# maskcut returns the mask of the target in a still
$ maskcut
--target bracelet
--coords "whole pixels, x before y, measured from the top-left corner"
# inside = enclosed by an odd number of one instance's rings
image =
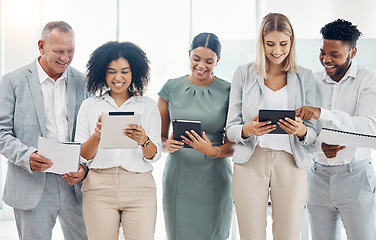
[[[150,144],[150,140],[148,136],[147,139],[144,144],[140,144],[141,146],[142,147],[146,147]]]
[[[246,130],[247,135],[248,133],[247,138],[251,136],[251,134],[249,133],[247,125],[244,125]]]
[[[216,156],[214,157],[213,157],[209,155],[209,157],[213,158],[213,159],[217,158],[220,154],[220,148],[218,147],[214,147],[218,149],[218,152]]]

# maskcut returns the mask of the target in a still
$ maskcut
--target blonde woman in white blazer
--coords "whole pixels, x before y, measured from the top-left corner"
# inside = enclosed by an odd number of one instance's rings
[[[258,113],[260,109],[288,109],[293,110],[305,105],[314,106],[316,97],[314,79],[312,72],[296,64],[295,42],[294,33],[290,22],[286,16],[276,13],[269,13],[262,21],[257,48],[256,61],[239,67],[234,74],[232,84],[227,122],[226,133],[230,141],[237,143],[233,157],[234,167],[232,190],[237,214],[241,239],[266,239],[266,211],[268,203],[269,195],[272,203],[273,231],[274,239],[289,240],[298,240],[300,231],[301,219],[306,200],[307,182],[307,168],[312,165],[307,151],[307,146],[315,140],[316,132],[313,121],[302,121],[298,116],[294,119],[285,118],[277,123],[287,134],[267,134],[275,129],[277,125],[258,121]]]

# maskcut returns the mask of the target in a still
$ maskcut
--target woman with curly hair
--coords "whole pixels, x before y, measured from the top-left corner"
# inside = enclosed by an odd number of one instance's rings
[[[83,102],[79,111],[77,119],[76,142],[82,142],[81,156],[88,161],[87,165],[90,170],[83,184],[82,190],[83,194],[83,216],[89,239],[109,240],[118,239],[120,223],[123,228],[124,239],[150,240],[154,238],[156,215],[156,189],[154,180],[151,172],[153,168],[151,163],[157,161],[161,155],[161,142],[160,138],[161,124],[160,116],[157,105],[153,100],[142,95],[149,81],[149,61],[143,51],[133,43],[127,42],[108,42],[96,49],[92,54],[87,65],[87,78],[88,90],[97,96],[88,99]],[[103,149],[99,148],[101,136],[101,114],[105,112],[125,112],[123,111],[139,112],[141,117],[141,125],[129,125],[129,128],[123,130],[123,134],[137,142],[140,147],[129,149]]]

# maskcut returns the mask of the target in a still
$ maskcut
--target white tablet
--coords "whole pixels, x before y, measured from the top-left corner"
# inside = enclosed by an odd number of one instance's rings
[[[101,133],[100,148],[105,149],[112,149],[133,148],[138,148],[138,143],[132,139],[124,135],[123,134],[123,129],[129,128],[128,124],[140,125],[140,114],[135,112],[109,112],[105,113],[102,113],[102,122]]]

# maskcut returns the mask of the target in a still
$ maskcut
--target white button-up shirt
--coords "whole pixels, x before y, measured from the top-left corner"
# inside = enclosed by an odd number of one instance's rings
[[[69,136],[68,127],[68,114],[67,99],[66,76],[66,71],[56,81],[49,77],[45,71],[44,71],[39,62],[36,58],[36,64],[40,82],[40,84],[44,102],[43,101],[45,117],[46,125],[46,134],[48,139],[52,139],[58,141],[65,142],[70,140]]]
[[[141,119],[141,124],[150,140],[157,146],[157,154],[151,159],[146,159],[143,155],[141,146],[135,149],[101,149],[99,144],[97,152],[94,158],[87,161],[87,166],[90,168],[97,168],[102,169],[116,167],[120,167],[132,172],[145,172],[153,170],[153,167],[151,163],[157,161],[161,156],[162,145],[161,140],[161,120],[159,111],[156,102],[150,98],[145,96],[131,97],[119,107],[116,104],[113,98],[107,93],[101,96],[89,98],[83,101],[78,114],[75,139],[76,142],[85,142],[95,131],[98,116],[105,112],[112,112],[131,111],[140,113]]]
[[[319,124],[318,131],[323,127],[345,131],[372,135],[376,135],[376,109],[375,105],[376,99],[376,73],[368,68],[359,66],[352,60],[352,64],[342,79],[338,83],[334,81],[324,72],[315,73],[317,94],[317,103],[321,110],[321,114],[318,123]],[[321,148],[322,141],[318,138],[314,145],[314,160],[320,164],[329,165],[341,165],[366,159],[370,157],[372,149],[366,148],[359,148],[347,147],[339,152],[335,158],[326,158]]]

